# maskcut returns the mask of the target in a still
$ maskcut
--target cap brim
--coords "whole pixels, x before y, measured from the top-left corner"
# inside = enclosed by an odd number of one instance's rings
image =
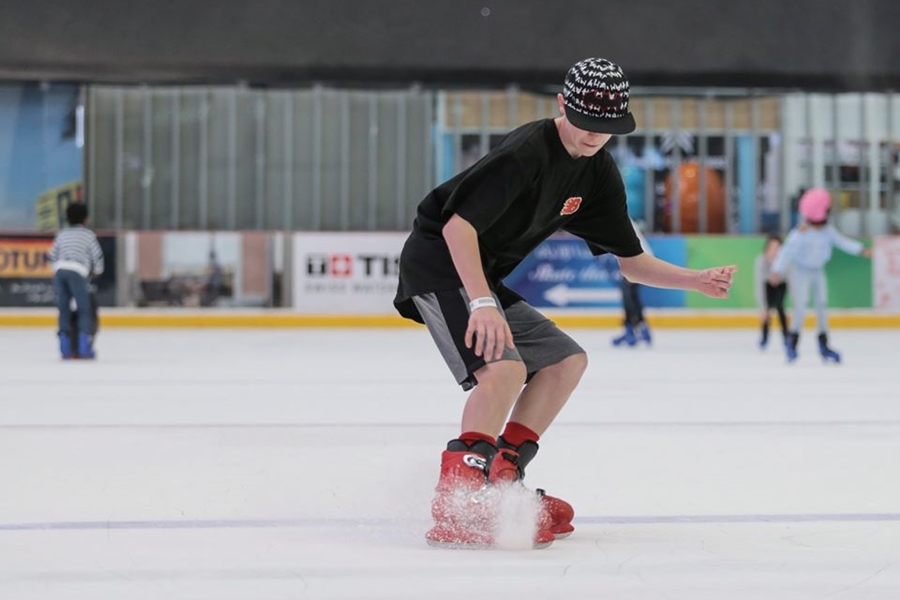
[[[631,134],[636,128],[636,123],[632,113],[628,113],[622,117],[612,119],[608,118],[591,117],[578,112],[566,105],[565,112],[567,120],[578,129],[596,133],[604,133],[618,135]]]

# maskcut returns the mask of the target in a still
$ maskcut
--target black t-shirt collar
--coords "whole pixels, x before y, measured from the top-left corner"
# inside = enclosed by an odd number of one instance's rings
[[[545,124],[544,131],[548,145],[555,158],[565,161],[572,165],[577,164],[581,161],[586,159],[586,157],[573,158],[565,147],[562,141],[554,119],[548,118]]]

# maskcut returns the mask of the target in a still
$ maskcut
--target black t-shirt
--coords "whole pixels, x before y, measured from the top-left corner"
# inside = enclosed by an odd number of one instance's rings
[[[502,280],[537,246],[556,231],[564,230],[585,240],[594,256],[606,253],[627,257],[642,254],[641,245],[628,216],[623,182],[614,161],[604,148],[592,157],[572,158],[562,144],[554,119],[546,119],[526,124],[514,130],[494,149],[474,165],[436,188],[419,204],[412,231],[401,252],[398,294],[393,302],[401,315],[421,322],[421,318],[410,298],[425,293],[458,289],[463,287],[441,231],[453,214],[457,214],[476,228],[484,272],[489,284],[505,306],[522,299],[502,285]]]

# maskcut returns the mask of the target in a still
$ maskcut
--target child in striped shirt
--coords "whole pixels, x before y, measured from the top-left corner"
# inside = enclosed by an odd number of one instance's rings
[[[63,359],[74,358],[72,339],[73,333],[72,329],[71,300],[75,300],[78,315],[77,326],[77,358],[95,359],[90,332],[94,330],[94,317],[90,301],[89,277],[102,274],[104,267],[104,257],[95,233],[86,227],[88,213],[86,205],[82,203],[68,204],[66,216],[69,227],[60,230],[55,237],[49,256],[54,272],[54,283],[59,314],[58,331],[60,350]]]

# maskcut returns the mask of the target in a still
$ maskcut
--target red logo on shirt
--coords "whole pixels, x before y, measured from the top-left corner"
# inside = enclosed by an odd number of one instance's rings
[[[573,214],[578,210],[580,206],[582,201],[582,197],[571,197],[565,201],[561,210],[560,215],[564,216]]]

